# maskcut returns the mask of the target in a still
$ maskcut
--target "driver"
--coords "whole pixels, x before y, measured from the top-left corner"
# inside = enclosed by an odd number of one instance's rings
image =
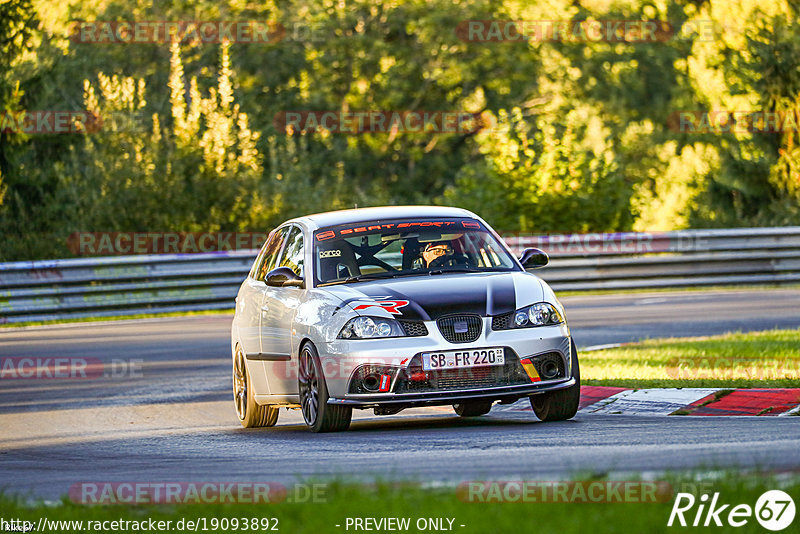
[[[453,248],[449,241],[440,241],[438,242],[432,242],[427,244],[424,248],[421,254],[427,268],[429,268],[436,259],[453,254]]]

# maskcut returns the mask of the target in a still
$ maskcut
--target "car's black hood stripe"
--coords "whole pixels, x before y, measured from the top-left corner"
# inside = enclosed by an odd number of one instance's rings
[[[515,311],[516,295],[514,282],[514,278],[510,276],[491,277],[492,283],[487,285],[487,315],[494,316]]]
[[[385,281],[365,282],[352,287],[372,299],[408,300],[409,304],[399,309],[402,315],[397,318],[417,320],[435,320],[442,316],[457,313],[471,313],[483,316],[492,316],[514,311],[516,295],[513,277],[507,274],[487,275],[449,275],[445,274],[428,277],[417,277]],[[345,303],[352,303],[360,299],[351,297]]]

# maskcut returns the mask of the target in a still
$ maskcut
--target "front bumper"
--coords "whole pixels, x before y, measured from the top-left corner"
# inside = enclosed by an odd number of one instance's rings
[[[427,336],[366,340],[338,340],[323,345],[319,351],[330,398],[329,403],[365,407],[372,407],[385,404],[415,406],[446,404],[472,399],[510,400],[573,386],[571,363],[571,338],[567,324],[525,329],[492,331],[490,318],[484,318],[483,332],[474,342],[453,344],[443,338],[434,321],[425,323],[428,332]],[[434,379],[420,391],[406,386],[402,379],[419,370],[410,366],[418,364],[421,353],[428,352],[504,347],[508,360],[520,365],[518,361],[547,354],[557,354],[563,361],[563,372],[557,378],[533,382],[518,380],[519,369],[513,380],[449,382],[446,386]],[[391,387],[386,390],[367,393],[352,386],[357,371],[365,366],[385,367],[393,370]]]

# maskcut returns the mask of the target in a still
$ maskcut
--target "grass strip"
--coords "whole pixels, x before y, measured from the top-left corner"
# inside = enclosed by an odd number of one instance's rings
[[[646,340],[640,343],[579,354],[583,385],[609,385],[633,388],[697,387],[744,388],[800,388],[800,330],[771,330],[761,332],[735,333],[699,338],[678,338]]]
[[[698,509],[701,495],[719,493],[718,504],[745,504],[754,509],[760,495],[769,490],[780,489],[797,499],[800,494],[800,479],[796,474],[790,476],[699,473],[667,476],[644,482],[629,478],[628,486],[658,484],[659,493],[621,491],[622,501],[610,491],[591,491],[616,483],[600,477],[562,482],[529,479],[504,486],[499,482],[499,492],[491,492],[493,482],[481,481],[487,490],[482,493],[484,502],[477,498],[479,492],[468,493],[464,485],[431,488],[413,484],[390,484],[358,485],[342,483],[325,484],[324,492],[302,502],[285,501],[271,504],[217,504],[89,505],[74,503],[65,498],[57,504],[31,503],[19,498],[0,497],[0,518],[28,520],[37,526],[41,517],[52,521],[83,521],[84,533],[89,521],[140,520],[171,521],[199,521],[197,532],[213,532],[254,531],[317,534],[355,532],[351,521],[356,518],[408,518],[407,532],[443,530],[467,534],[535,532],[546,534],[584,534],[588,529],[595,534],[626,532],[668,532],[667,523],[678,492],[693,494],[697,502],[685,515],[690,525]],[[557,502],[541,502],[542,493],[537,489],[550,484],[566,484],[570,487]],[[764,532],[755,516],[736,532]],[[519,489],[522,481],[538,490],[526,494],[505,488]],[[75,526],[61,524],[58,532],[78,532]],[[265,518],[275,519],[263,529]],[[250,528],[255,517],[258,528]],[[248,528],[242,527],[245,520],[249,521]],[[374,529],[385,533],[391,529]],[[115,532],[131,531],[118,528]]]

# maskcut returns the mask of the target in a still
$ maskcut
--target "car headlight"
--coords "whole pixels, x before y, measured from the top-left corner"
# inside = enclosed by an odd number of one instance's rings
[[[339,339],[360,339],[381,338],[398,337],[405,336],[405,333],[401,326],[396,320],[392,319],[364,316],[360,316],[352,319],[345,324],[338,336]]]
[[[560,312],[552,305],[548,303],[542,302],[516,311],[513,316],[512,328],[521,328],[543,326],[562,324],[564,320]]]

